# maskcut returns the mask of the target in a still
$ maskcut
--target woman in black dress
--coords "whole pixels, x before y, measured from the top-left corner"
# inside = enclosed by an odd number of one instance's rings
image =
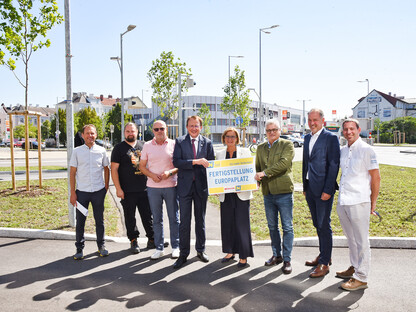
[[[223,264],[235,258],[235,254],[239,254],[239,259],[238,267],[245,267],[247,264],[247,257],[254,257],[252,245],[250,222],[250,200],[253,196],[251,191],[244,191],[224,194],[219,195],[221,211],[221,228],[222,248],[223,252],[228,254],[222,260]],[[240,158],[251,157],[251,152],[247,149],[237,145],[241,143],[238,132],[235,128],[230,127],[225,130],[222,135],[222,143],[226,145],[226,149],[219,151],[216,156],[216,159]]]

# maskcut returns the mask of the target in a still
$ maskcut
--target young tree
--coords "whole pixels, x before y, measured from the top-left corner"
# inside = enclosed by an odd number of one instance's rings
[[[110,126],[110,125],[114,125],[114,132],[112,136],[113,138],[113,145],[120,143],[121,137],[121,104],[117,103],[115,107],[109,112],[108,112],[104,118],[105,120],[105,134],[107,137],[111,137]],[[126,124],[131,121],[132,121],[132,115],[131,115],[126,112],[125,112],[124,116],[125,124]]]
[[[234,68],[234,75],[230,77],[229,83],[223,88],[225,95],[221,104],[221,109],[225,114],[232,113],[234,118],[241,117],[243,120],[239,126],[243,127],[247,127],[251,119],[250,116],[251,112],[250,107],[251,101],[249,98],[249,91],[246,87],[245,82],[245,71],[241,71],[238,65]]]
[[[181,63],[179,58],[175,61],[174,56],[172,52],[162,52],[159,59],[152,61],[152,66],[147,75],[148,78],[151,84],[153,91],[152,101],[161,109],[161,115],[170,118],[175,114],[178,109],[178,96],[177,92],[178,78],[178,73],[182,74],[181,85],[181,91],[187,90],[186,83],[187,76],[191,75],[191,69],[187,69],[185,62]]]
[[[44,47],[50,47],[50,40],[46,38],[47,32],[55,26],[63,21],[63,16],[58,13],[57,0],[44,0],[40,1],[26,0],[2,0],[0,3],[0,13],[1,17],[0,28],[0,46],[4,47],[0,52],[0,65],[4,65],[11,70],[19,82],[25,89],[25,109],[28,109],[29,68],[29,61],[33,52]],[[24,81],[18,77],[15,71],[16,67],[16,60],[20,59],[23,63],[24,67]],[[9,58],[6,57],[6,51],[9,55]]]
[[[210,127],[212,124],[212,117],[209,108],[206,103],[203,103],[200,108],[197,115],[202,118],[203,122],[203,126],[202,131],[201,131],[204,136],[208,136],[211,132],[210,131]]]

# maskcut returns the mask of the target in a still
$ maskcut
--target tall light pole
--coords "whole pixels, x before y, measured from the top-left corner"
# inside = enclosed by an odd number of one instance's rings
[[[120,34],[120,57],[112,57],[109,59],[113,60],[117,60],[117,61],[119,65],[121,76],[121,141],[124,141],[124,118],[125,108],[124,99],[123,70],[123,35],[137,27],[134,25],[129,25],[126,31],[125,32]]]
[[[305,125],[306,120],[305,117],[305,102],[308,101],[312,101],[309,99],[307,100],[296,100],[298,101],[302,101],[303,103],[303,113],[302,128],[303,128],[302,130],[302,134],[305,135],[305,128],[306,130]]]
[[[260,142],[262,142],[264,137],[263,124],[262,125],[263,119],[262,98],[262,90],[261,69],[261,37],[262,33],[269,34],[270,34],[270,32],[265,30],[275,28],[280,26],[278,25],[274,25],[269,27],[259,29],[259,111],[259,119],[260,123],[259,130],[259,134]]]
[[[364,79],[366,80],[358,81],[357,82],[361,83],[366,82],[367,84],[367,96],[369,93],[369,79]]]

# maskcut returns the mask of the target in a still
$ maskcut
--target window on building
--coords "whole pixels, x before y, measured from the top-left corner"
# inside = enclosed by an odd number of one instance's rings
[[[143,115],[144,117],[142,118],[146,119],[150,119],[150,115],[152,114],[145,114]]]
[[[384,109],[383,112],[383,117],[391,117],[391,109]]]
[[[365,111],[363,110],[361,110],[357,112],[357,118],[365,118]]]
[[[300,115],[292,114],[291,117],[291,123],[294,124],[301,124],[301,117]]]

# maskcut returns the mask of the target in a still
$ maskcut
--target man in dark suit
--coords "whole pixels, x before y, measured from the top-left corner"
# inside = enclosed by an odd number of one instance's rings
[[[208,160],[215,160],[213,146],[210,140],[200,135],[202,127],[202,119],[198,116],[191,116],[187,118],[186,126],[188,134],[180,137],[176,139],[173,155],[173,163],[175,167],[179,169],[177,183],[177,193],[179,197],[180,215],[180,220],[179,237],[180,255],[174,266],[175,269],[179,268],[185,263],[190,252],[190,237],[191,223],[192,201],[194,206],[196,245],[197,256],[204,262],[208,262],[209,259],[205,252],[205,216],[208,193],[206,169],[209,165]]]
[[[315,267],[314,271],[310,273],[310,277],[322,277],[329,273],[329,265],[331,264],[332,242],[331,215],[334,193],[338,187],[336,181],[338,173],[340,160],[340,149],[338,137],[332,133],[323,128],[324,122],[324,115],[322,110],[318,109],[312,109],[308,114],[308,123],[311,133],[305,136],[303,154],[303,165],[302,169],[303,187],[304,194],[309,207],[313,222],[318,234],[320,254],[313,261],[306,261],[305,265]]]

